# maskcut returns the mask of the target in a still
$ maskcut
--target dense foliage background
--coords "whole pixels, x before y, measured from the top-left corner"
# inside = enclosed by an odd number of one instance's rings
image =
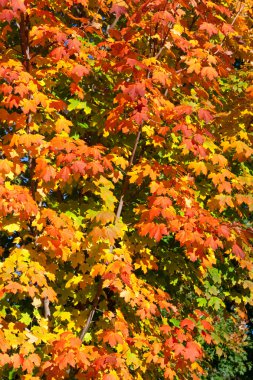
[[[1,51],[0,84],[1,117],[0,198],[0,230],[1,248],[0,275],[0,379],[52,379],[194,379],[252,379],[252,236],[252,161],[252,29],[253,0],[233,1],[185,0],[0,0]]]

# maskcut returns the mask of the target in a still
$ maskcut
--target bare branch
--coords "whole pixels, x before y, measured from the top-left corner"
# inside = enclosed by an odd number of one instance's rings
[[[79,337],[82,342],[84,338],[84,337],[87,332],[88,331],[93,319],[94,314],[98,305],[99,301],[102,291],[102,280],[100,280],[97,291],[95,297],[93,301],[92,308],[90,311],[88,318],[85,325],[82,330]]]
[[[120,18],[120,16],[116,16],[112,24],[110,26],[109,24],[106,30],[106,34],[108,34],[110,30],[111,29],[115,28],[115,27],[118,22]]]
[[[46,298],[45,296],[44,301],[44,316],[47,320],[51,315],[50,308],[49,304],[50,306],[50,302],[47,296]]]

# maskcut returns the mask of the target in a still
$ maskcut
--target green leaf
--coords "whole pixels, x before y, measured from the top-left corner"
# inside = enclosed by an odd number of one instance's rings
[[[86,333],[83,340],[85,341],[83,342],[89,343],[92,339],[92,335],[90,333]]]
[[[204,298],[197,298],[198,306],[201,307],[205,307],[207,303],[207,300]]]
[[[210,268],[209,271],[210,274],[214,283],[219,283],[220,285],[221,281],[221,272],[216,268]]]
[[[91,109],[87,104],[86,102],[80,102],[79,100],[75,99],[70,99],[69,102],[68,108],[66,108],[70,111],[77,110],[83,110],[86,115],[87,113],[87,115],[91,113]]]
[[[89,127],[90,126],[86,123],[82,123],[78,122],[77,125],[83,129],[88,129]]]
[[[23,312],[20,319],[20,323],[21,322],[27,325],[27,326],[32,322],[32,318],[30,316],[26,311],[24,314]]]
[[[170,321],[174,326],[179,327],[180,327],[180,321],[174,318],[170,319]]]
[[[211,298],[208,303],[208,306],[213,307],[214,310],[218,310],[222,307],[225,307],[225,305],[223,301],[217,297],[211,297]]]

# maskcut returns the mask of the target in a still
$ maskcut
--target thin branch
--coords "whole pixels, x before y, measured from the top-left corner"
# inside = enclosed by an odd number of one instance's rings
[[[128,179],[126,175],[124,180],[122,188],[122,192],[120,198],[116,215],[115,221],[119,219],[121,215],[124,203],[124,199],[128,186]],[[126,174],[127,174],[133,164],[136,153],[137,147],[140,139],[141,133],[141,129],[139,129],[135,142],[131,157],[129,163],[128,170],[127,168]]]
[[[193,31],[192,30],[195,24],[198,19],[199,16],[195,14],[189,27],[189,31]]]
[[[94,314],[98,305],[102,291],[102,280],[100,280],[97,291],[95,297],[93,301],[92,308],[90,312],[87,320],[85,325],[82,330],[79,337],[82,342],[84,338],[84,337],[87,332],[88,331],[93,319]]]
[[[164,49],[164,46],[162,46],[156,55],[155,57],[157,60]]]
[[[20,51],[14,47],[11,47],[7,46],[7,45],[1,38],[1,42],[7,50],[9,49],[14,51],[18,53],[19,54],[21,54],[21,51]]]
[[[44,316],[47,320],[51,315],[50,308],[49,304],[50,306],[50,302],[47,296],[46,298],[45,296],[44,301]]]
[[[28,73],[30,70],[30,58],[29,39],[29,34],[30,22],[29,15],[27,14],[21,13],[21,18],[19,32],[20,30],[20,40],[22,55],[23,55],[24,65]]]
[[[237,14],[235,16],[231,24],[233,26],[235,22],[243,10],[245,6],[245,4],[242,4],[242,5],[239,10]]]
[[[114,20],[110,26],[109,24],[106,30],[106,34],[108,34],[110,30],[110,29],[114,29],[118,22],[120,18],[120,16],[116,16]]]
[[[179,73],[186,70],[186,68],[181,68],[183,69],[179,69],[175,72],[178,73]]]
[[[231,23],[231,26],[233,26],[235,22],[243,10],[245,6],[245,4],[242,4],[242,5],[235,16]],[[227,34],[221,43],[220,46],[222,47],[226,41],[227,39]],[[215,55],[220,51],[218,50],[216,50],[214,54]]]

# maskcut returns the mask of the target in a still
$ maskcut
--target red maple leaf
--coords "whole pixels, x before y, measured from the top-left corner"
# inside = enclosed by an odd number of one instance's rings
[[[207,31],[207,34],[208,32],[209,36],[211,36],[218,33],[218,28],[217,30],[216,26],[211,23],[204,22],[200,25],[199,30],[203,30]]]
[[[148,234],[149,234],[150,237],[155,239],[156,241],[160,241],[162,237],[168,233],[166,226],[162,223],[163,224],[156,224],[152,222],[150,223],[142,224],[140,227],[140,235],[144,236]]]
[[[82,77],[89,74],[89,69],[85,66],[78,64],[72,69],[72,73],[76,75],[81,78]]]
[[[124,1],[120,0],[121,1],[117,1],[117,3],[114,3],[111,8],[110,11],[111,13],[115,13],[116,14],[116,18],[119,18],[121,15],[126,13],[127,9],[127,5]]]
[[[205,330],[209,331],[213,331],[214,328],[213,327],[209,322],[205,320],[201,320],[201,323]]]
[[[193,330],[194,329],[196,324],[195,323],[195,322],[187,318],[183,320],[180,325],[182,326],[180,327],[186,327],[190,330]]]
[[[66,182],[69,180],[71,172],[69,168],[70,167],[65,166],[65,167],[61,169],[57,176],[57,177],[62,179],[65,183]]]
[[[0,13],[0,21],[6,21],[10,23],[13,18],[15,17],[15,13],[11,10],[7,9],[3,9]]]
[[[129,94],[129,95],[131,98],[133,100],[138,97],[144,97],[145,93],[145,85],[143,82],[139,82],[139,83],[132,84],[127,86],[128,87],[122,87],[123,91],[123,93]]]
[[[211,113],[207,110],[203,109],[199,109],[198,114],[200,120],[204,120],[207,124],[208,123],[213,120],[213,117]]]
[[[192,362],[196,361],[196,359],[200,358],[202,355],[202,350],[199,344],[193,341],[189,341],[191,342],[187,342],[185,349],[184,355],[185,359],[189,359]]]
[[[243,259],[245,258],[245,254],[243,250],[242,250],[240,246],[235,243],[232,248],[232,252],[238,257]]]

